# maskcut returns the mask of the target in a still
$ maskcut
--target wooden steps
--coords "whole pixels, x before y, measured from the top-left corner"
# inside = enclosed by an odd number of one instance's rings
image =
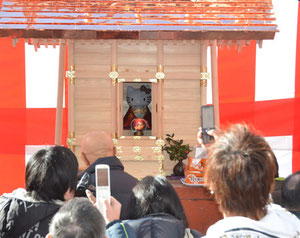
[[[163,165],[162,147],[157,145],[157,142],[156,138],[142,137],[126,137],[122,139],[118,139],[116,144],[117,152],[117,157],[121,160],[125,167],[125,171],[129,173],[138,178],[141,178],[147,175],[156,175],[162,173]]]

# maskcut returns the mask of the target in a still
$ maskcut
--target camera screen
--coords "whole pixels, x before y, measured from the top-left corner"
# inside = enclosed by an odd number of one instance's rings
[[[214,124],[214,110],[213,106],[202,106],[201,110],[202,116],[202,128],[204,129],[209,128],[211,129],[215,127]]]
[[[97,185],[100,186],[108,186],[108,169],[104,168],[98,168],[97,171]]]

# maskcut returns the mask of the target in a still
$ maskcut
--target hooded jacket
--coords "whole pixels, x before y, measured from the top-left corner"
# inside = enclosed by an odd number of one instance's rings
[[[263,238],[300,238],[300,221],[292,214],[285,209],[280,206],[275,204],[272,204],[268,206],[267,214],[260,220],[256,221],[246,217],[238,216],[224,218],[208,228],[205,238],[216,238],[223,237],[221,238],[232,237],[247,237],[252,238],[256,237]]]
[[[151,237],[160,238],[178,238],[191,237],[195,238],[203,236],[201,233],[195,230],[186,229],[184,223],[176,218],[169,214],[163,213],[157,213],[155,214],[147,215],[145,217],[133,220],[117,221],[108,224],[106,233],[109,238],[125,238],[124,234],[124,230],[126,230],[129,238],[153,238]],[[122,223],[122,226],[118,225]]]
[[[25,189],[20,188],[9,194],[3,194],[0,198],[0,237],[5,238],[19,237],[34,238],[38,237],[41,238],[45,237],[48,233],[49,224],[51,220],[55,213],[56,213],[63,203],[62,201],[47,202],[39,201],[34,200],[28,193]]]
[[[128,219],[129,209],[128,209],[133,187],[137,184],[138,180],[129,174],[124,171],[124,167],[120,160],[115,156],[107,157],[99,158],[84,171],[83,174],[86,172],[90,174],[91,184],[95,186],[95,169],[96,165],[100,164],[104,164],[109,165],[110,169],[110,177],[111,195],[119,201],[122,205],[120,219]]]

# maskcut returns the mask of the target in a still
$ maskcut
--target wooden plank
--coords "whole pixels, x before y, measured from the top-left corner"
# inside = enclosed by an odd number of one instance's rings
[[[76,82],[73,79],[73,84],[72,84],[70,79],[68,79],[68,136],[72,135],[70,134],[76,131],[74,130],[75,116],[75,104],[74,99],[75,91],[74,82]],[[71,65],[74,65],[74,41],[71,41],[70,39],[68,46],[68,57],[69,67],[71,67]],[[76,81],[76,70],[75,72],[75,79]]]
[[[157,98],[155,107],[157,114],[155,115],[157,118],[157,122],[156,120],[157,126],[156,125],[157,133],[156,135],[160,138],[164,137],[163,136],[163,122],[162,124],[163,118],[163,82],[162,84],[163,79],[158,80],[158,81],[156,89],[157,89]],[[157,46],[157,70],[158,72],[162,71],[163,73],[164,69],[164,45],[163,41],[158,41]]]
[[[75,58],[75,65],[110,65],[110,59],[111,55],[110,53],[104,54],[96,54],[98,53],[91,54],[85,53],[87,54],[77,54]]]
[[[200,55],[201,61],[200,66],[201,72],[204,72],[207,67],[207,47],[206,42],[201,42],[200,46],[201,50]],[[200,95],[200,101],[201,105],[206,105],[207,103],[207,80],[203,79],[202,78],[200,85],[200,91],[199,89]]]
[[[110,49],[111,47],[110,42],[106,41],[106,43],[102,43],[105,41],[98,41],[100,42],[94,41],[94,44],[91,44],[93,43],[89,41],[85,41],[85,44],[80,43],[82,42],[75,41],[74,47],[77,54],[76,56],[82,54],[91,53],[91,54],[95,53],[102,54],[106,54],[110,53]]]
[[[215,123],[216,128],[219,128],[220,124],[219,107],[219,100],[218,85],[218,81],[217,56],[216,42],[214,39],[213,44],[212,46],[211,44],[211,58],[212,76],[212,89],[214,109]]]
[[[132,65],[132,66],[139,65],[143,65],[147,66],[152,65],[156,65],[156,55],[154,54],[147,54],[143,53],[138,54],[138,53],[127,54],[123,54],[120,52],[119,51],[118,62],[120,65],[124,65],[124,64],[129,66]]]
[[[65,66],[66,48],[65,44],[60,44],[59,58],[59,62],[58,79],[57,99],[56,118],[55,135],[55,139],[54,144],[59,145],[63,144],[62,143],[62,134],[63,106],[63,94],[64,86]]]
[[[119,68],[120,78],[124,78],[126,76],[122,75],[127,72],[130,73],[140,73],[138,74],[150,73],[151,75],[150,77],[154,78],[155,76],[156,71],[157,73],[157,68],[156,64],[150,65],[127,65],[126,61],[125,63],[124,61],[122,65],[119,65]],[[136,76],[140,76],[138,75],[136,74]],[[143,76],[144,78],[144,75]]]
[[[146,176],[144,175],[150,175],[154,176],[158,174],[159,174],[159,165],[157,161],[137,161],[133,162],[129,161],[125,161],[121,163],[123,163],[125,168],[125,172],[126,172],[132,175],[137,178],[142,178]]]
[[[137,54],[141,53],[152,54],[156,55],[156,45],[157,41],[119,41],[118,48],[119,55],[120,54],[125,54],[123,55],[132,54]]]
[[[195,101],[197,100],[190,101],[176,100],[173,101],[167,100],[168,103],[165,103],[164,107],[164,111],[167,112],[175,112],[173,111],[180,113],[187,113],[192,112],[199,111],[200,106],[200,102]]]
[[[76,105],[76,112],[87,111],[103,111],[110,110],[110,106],[111,102],[109,99],[102,99],[97,101],[97,100],[92,99],[78,100],[78,99],[75,101]]]
[[[98,100],[107,99],[111,97],[110,84],[110,80],[106,79],[90,79],[88,80],[78,79],[76,84],[75,87],[76,90],[75,95],[76,100],[81,99],[83,100],[92,99]]]
[[[77,134],[79,135],[83,135],[91,131],[96,130],[102,130],[107,131],[107,128],[110,128],[111,124],[110,122],[103,122],[87,123],[77,122],[75,126],[76,136],[77,138]]]
[[[193,55],[187,54],[189,55],[171,54],[173,55],[165,55],[165,60],[164,62],[165,66],[172,65],[190,66],[193,65],[200,65],[200,59],[199,55]]]
[[[104,111],[104,110],[102,111],[81,111],[78,113],[76,113],[75,118],[76,123],[80,123],[99,122],[110,122],[111,120],[111,112],[110,110]]]
[[[199,90],[197,94],[197,88],[196,88],[192,90],[187,89],[183,89],[179,91],[180,90],[171,90],[165,89],[164,99],[167,101],[177,101],[181,100],[192,101],[199,100],[200,97],[199,92]]]
[[[177,80],[173,80],[169,78],[167,79],[169,80],[165,80],[164,83],[164,87],[166,90],[173,89],[179,90],[182,89],[193,89],[198,88],[199,90],[200,86],[199,83],[199,79],[193,79],[195,80],[189,79],[187,83],[187,79]],[[196,74],[199,75],[200,77],[200,74]]]
[[[183,42],[184,41],[174,41],[174,44],[165,44],[164,49],[165,56],[176,55],[182,55],[180,56],[189,55],[199,55],[200,53],[200,48],[199,41],[198,41],[193,44],[192,45],[191,41],[187,41],[185,45]]]
[[[198,65],[164,65],[164,71],[167,77],[170,78],[169,73],[200,73],[200,70]],[[198,78],[200,78],[199,75]]]
[[[118,108],[117,95],[117,85],[116,87],[117,82],[117,78],[111,78],[110,89],[111,87],[111,100],[110,98],[111,104],[110,102],[111,108],[110,107],[111,113],[111,132],[115,134],[113,135],[117,134],[117,126],[118,128],[117,119],[118,114],[117,112]],[[117,73],[118,69],[118,44],[117,40],[112,40],[111,51],[111,72],[116,71]]]

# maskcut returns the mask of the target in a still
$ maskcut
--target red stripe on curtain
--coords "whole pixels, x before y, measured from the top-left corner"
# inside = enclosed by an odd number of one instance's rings
[[[280,99],[282,100],[277,100],[263,101],[255,102],[254,115],[254,127],[260,131],[262,131],[264,136],[277,136],[294,135],[294,109],[295,99]]]
[[[248,47],[244,47],[240,53],[233,47],[229,49],[226,47],[218,50],[218,75],[219,91],[220,113],[220,119],[221,127],[227,126],[228,124],[243,121],[253,124],[254,120],[254,108],[253,103],[255,99],[255,71],[256,49],[256,45],[253,40]]]
[[[300,1],[298,4],[298,14],[297,33],[296,54],[296,59],[295,86],[295,105],[294,110],[295,112],[294,117],[295,129],[294,127],[293,148],[293,172],[298,171],[300,170]]]
[[[4,192],[9,192],[18,187],[24,187],[25,155],[25,125],[26,121],[25,117],[26,113],[25,90],[25,53],[24,40],[20,40],[15,47],[13,47],[11,38],[0,38],[0,108],[0,132],[1,136],[0,141],[0,195]]]
[[[11,38],[0,38],[0,93],[0,108],[26,108],[25,95],[26,90],[25,87],[25,53],[24,40],[20,40],[15,47],[13,47]]]
[[[53,145],[55,140],[56,108],[27,108],[26,111],[26,145]],[[64,107],[63,112],[62,143],[65,144],[67,136],[67,109]]]

